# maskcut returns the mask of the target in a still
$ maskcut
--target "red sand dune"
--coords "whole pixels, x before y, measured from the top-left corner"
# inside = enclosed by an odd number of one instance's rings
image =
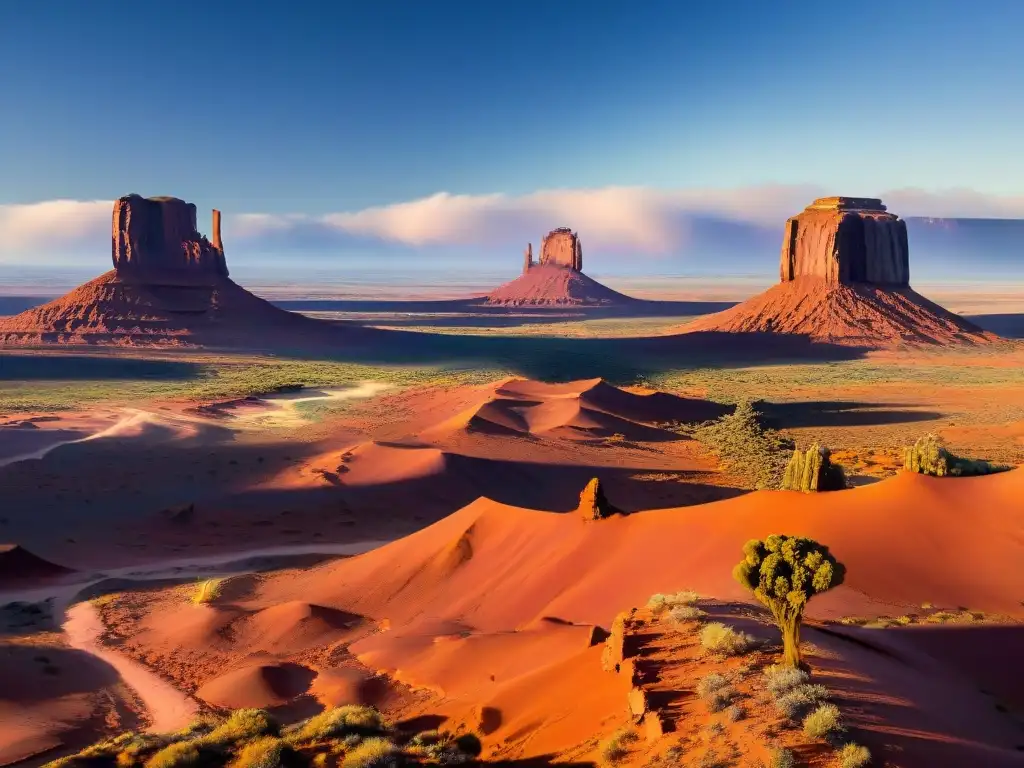
[[[0,590],[24,585],[31,582],[55,578],[72,573],[73,570],[44,559],[15,544],[0,544]]]
[[[251,664],[226,673],[208,682],[196,691],[196,696],[214,706],[231,709],[252,707],[257,708],[270,708],[285,705],[309,690],[315,675],[311,670],[296,664],[280,664],[270,662]]]
[[[722,331],[733,333],[767,332],[808,336],[815,341],[857,346],[886,347],[909,344],[989,343],[999,338],[934,303],[909,288],[884,288],[867,285],[829,284],[820,280],[804,278],[780,284],[734,307],[696,320],[680,328],[683,332]]]
[[[212,284],[148,285],[121,279],[111,270],[55,300],[12,317],[0,319],[0,344],[29,345],[42,343],[165,346],[254,343],[253,333],[263,337],[257,340],[262,344],[281,336],[302,342],[302,335],[331,329],[332,325],[280,309],[251,293],[227,278],[221,278]]]
[[[605,306],[632,304],[638,300],[615,291],[599,283],[581,272],[556,265],[536,265],[515,279],[498,287],[487,296],[486,303],[491,305],[512,306]]]

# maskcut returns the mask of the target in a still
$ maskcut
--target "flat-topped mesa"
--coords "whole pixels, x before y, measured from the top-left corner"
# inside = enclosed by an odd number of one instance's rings
[[[553,230],[544,237],[542,242],[539,262],[542,266],[549,264],[563,267],[582,272],[582,249],[578,235],[565,226]]]
[[[212,217],[212,242],[197,230],[197,214],[195,205],[173,197],[144,198],[135,193],[121,198],[114,203],[112,226],[112,260],[118,276],[152,283],[173,282],[182,278],[190,281],[197,278],[215,279],[228,276],[220,230],[220,212],[214,209]]]
[[[890,286],[909,286],[909,253],[906,223],[896,215],[888,212],[880,199],[836,196],[817,199],[802,212],[786,221],[780,259],[780,282],[787,282],[806,277],[821,278],[830,283],[843,284],[868,284]]]

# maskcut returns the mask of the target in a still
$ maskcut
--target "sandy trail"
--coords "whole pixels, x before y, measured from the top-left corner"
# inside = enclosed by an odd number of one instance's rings
[[[151,721],[149,730],[153,732],[170,732],[184,727],[197,715],[199,708],[196,702],[134,660],[104,648],[100,642],[104,627],[94,606],[87,601],[69,608],[63,629],[70,646],[90,654],[114,668],[126,684],[134,690],[149,714]]]

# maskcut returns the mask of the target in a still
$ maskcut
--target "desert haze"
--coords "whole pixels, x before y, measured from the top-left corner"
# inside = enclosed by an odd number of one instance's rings
[[[0,70],[12,73],[0,133],[0,748],[0,765],[64,768],[406,768],[457,765],[594,768],[1007,768],[1024,765],[1024,199],[1018,133],[1023,11],[1013,6],[884,11],[806,3],[689,7],[676,3],[463,3],[304,7],[90,6],[57,0],[57,13],[0,10]]]

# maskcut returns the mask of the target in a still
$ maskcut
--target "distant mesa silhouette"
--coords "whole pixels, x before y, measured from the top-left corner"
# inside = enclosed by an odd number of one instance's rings
[[[143,197],[132,193],[117,200],[113,207],[111,248],[114,269],[51,302],[0,321],[0,345],[85,344],[148,346],[250,346],[294,339],[308,339],[311,332],[338,331],[330,325],[277,308],[230,280],[220,230],[221,212],[213,210],[211,240],[197,230],[196,205],[174,197]]]
[[[583,260],[582,247],[578,234],[565,226],[550,231],[542,240],[539,261],[534,262],[532,242],[528,244],[524,254],[523,272],[520,276],[494,290],[486,299],[486,304],[501,306],[547,306],[556,307],[579,306],[612,306],[633,304],[639,300],[614,291],[582,273]]]
[[[732,308],[699,319],[681,328],[684,332],[711,331],[741,333],[766,332],[809,336],[814,341],[865,347],[885,347],[926,344],[983,344],[999,338],[918,294],[910,286],[910,262],[906,223],[875,198],[837,197],[818,198],[802,212],[786,220],[780,257],[780,284]]]

